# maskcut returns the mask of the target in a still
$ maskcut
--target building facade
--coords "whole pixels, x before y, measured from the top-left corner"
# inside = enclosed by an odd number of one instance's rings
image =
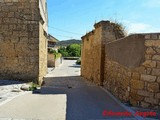
[[[55,47],[57,42],[60,41],[54,37],[53,36],[49,34],[48,37],[48,49],[55,49],[57,47]]]
[[[43,80],[43,78],[47,72],[47,45],[48,47],[47,38],[48,31],[47,28],[48,21],[47,10],[47,4],[46,0],[0,0],[0,55],[0,79],[14,80],[33,81],[38,83],[41,84]]]

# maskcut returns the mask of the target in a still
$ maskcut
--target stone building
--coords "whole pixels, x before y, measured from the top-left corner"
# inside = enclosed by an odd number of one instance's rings
[[[48,51],[52,49],[57,51],[58,49],[58,47],[56,47],[56,44],[59,40],[54,37],[53,36],[49,34],[48,37]]]
[[[48,22],[47,9],[47,4],[46,0],[0,0],[0,67],[0,79],[10,79],[14,80],[33,81],[38,83],[41,84],[43,80],[43,75],[44,77],[47,72],[47,26]]]

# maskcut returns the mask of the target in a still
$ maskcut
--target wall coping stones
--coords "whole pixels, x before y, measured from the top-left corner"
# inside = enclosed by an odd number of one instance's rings
[[[93,30],[88,33],[85,33],[87,34],[81,37],[83,40],[85,37],[89,37],[93,35],[94,35],[95,31],[96,30]]]
[[[117,42],[125,40],[124,39],[134,38],[137,39],[135,38],[140,38],[140,37],[144,38],[144,35],[142,34],[132,34],[130,35],[119,39],[106,43],[107,44],[111,44]]]
[[[95,29],[96,28],[107,25],[108,24],[110,24],[110,21],[101,21],[99,22],[94,24]]]
[[[155,39],[153,40],[157,39],[160,39],[160,33],[146,33],[142,34],[145,35],[145,39]]]
[[[138,33],[136,34],[132,34],[127,36],[113,41],[106,43],[107,44],[113,43],[118,41],[123,40],[128,38],[133,37],[137,38],[138,36],[138,38],[141,37],[145,38],[147,40],[151,40],[160,39],[160,33],[147,33],[149,34],[143,33]],[[135,40],[136,40],[136,39],[135,38]]]

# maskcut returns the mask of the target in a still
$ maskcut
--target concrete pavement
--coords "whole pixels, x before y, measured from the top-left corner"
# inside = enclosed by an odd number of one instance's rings
[[[21,96],[15,99],[0,107],[0,117],[2,120],[5,118],[11,118],[14,120],[51,120],[63,120],[65,119],[66,109],[66,96],[65,94],[53,95],[38,95],[29,93],[29,94]]]
[[[104,115],[104,111],[123,112],[128,111],[122,106],[108,94],[99,87],[89,82],[80,76],[80,66],[75,65],[75,61],[65,60],[62,65],[57,68],[49,73],[45,78],[45,85],[39,90],[19,97],[15,99],[4,105],[0,106],[0,120],[66,120],[121,120],[134,120],[138,119],[132,115],[128,117],[121,116]]]
[[[65,60],[61,66],[57,68],[45,77],[45,84],[42,88],[39,94],[43,94],[45,95],[49,94],[53,95],[58,94],[66,94],[67,98],[67,102],[66,119],[69,120],[94,120],[115,119],[128,119],[132,120],[135,119],[134,116],[125,117],[107,116],[103,116],[102,114],[104,110],[111,110],[117,112],[123,112],[127,110],[125,109],[121,106],[99,87],[89,82],[80,76],[80,66],[75,65],[76,61],[70,60]]]
[[[80,76],[80,65],[77,65],[75,64],[76,60],[63,60],[63,63],[58,66],[60,67],[57,67],[45,76],[45,78],[49,77],[53,77],[51,78],[56,77],[71,76]]]
[[[24,91],[20,89],[21,87],[22,86],[27,84],[19,81],[5,80],[0,80],[0,106],[6,103],[19,96],[23,95],[30,92],[28,91]]]

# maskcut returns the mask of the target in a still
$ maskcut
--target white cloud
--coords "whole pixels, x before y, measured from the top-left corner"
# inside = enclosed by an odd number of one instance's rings
[[[155,27],[149,24],[135,22],[125,21],[123,22],[126,27],[127,32],[130,33],[149,33],[160,32],[160,28]]]
[[[150,8],[156,7],[160,7],[160,0],[145,0],[143,4],[143,6],[148,7],[152,7]]]

